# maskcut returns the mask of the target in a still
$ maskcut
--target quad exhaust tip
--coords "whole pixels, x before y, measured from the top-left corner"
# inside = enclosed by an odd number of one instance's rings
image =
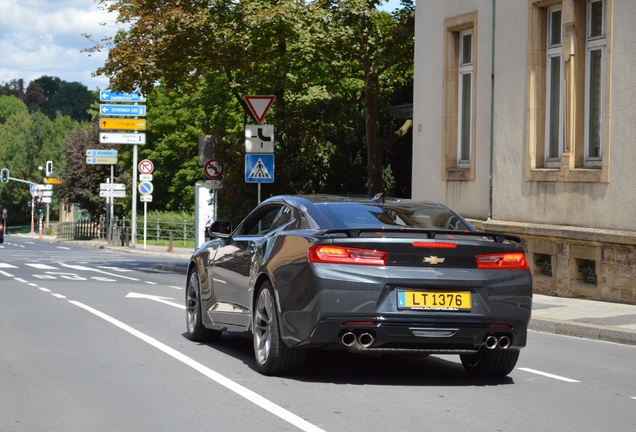
[[[505,335],[500,336],[492,335],[488,335],[485,339],[484,344],[486,348],[490,350],[498,348],[504,350],[509,348],[511,344],[511,340],[509,336]]]
[[[351,347],[361,349],[365,349],[370,347],[375,341],[375,337],[372,333],[368,332],[361,332],[355,333],[351,331],[346,331],[340,336],[339,342],[346,347]]]

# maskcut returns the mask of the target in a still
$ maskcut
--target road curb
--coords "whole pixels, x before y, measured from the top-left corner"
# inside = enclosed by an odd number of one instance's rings
[[[184,274],[184,276],[187,272],[187,268],[188,268],[187,264],[182,265],[166,264],[156,264],[152,267],[158,270],[167,271]]]
[[[532,318],[529,324],[529,329],[542,332],[591,339],[630,345],[636,345],[636,332],[628,329],[622,329],[600,325],[590,324],[552,319]]]

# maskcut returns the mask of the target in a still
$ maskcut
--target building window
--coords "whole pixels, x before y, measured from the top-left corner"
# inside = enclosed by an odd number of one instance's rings
[[[527,142],[526,179],[530,181],[609,182],[609,123],[611,116],[608,111],[611,90],[610,86],[611,56],[612,0],[529,0],[529,25],[527,121]]]
[[[443,130],[442,128],[443,162],[442,176],[444,180],[458,180],[471,181],[475,179],[474,167],[475,143],[475,85],[477,74],[477,12],[445,20],[444,57],[444,109]]]
[[[560,167],[560,157],[563,151],[563,88],[562,27],[561,20],[562,12],[560,7],[553,7],[548,10],[547,40],[546,107],[546,133],[545,140],[546,148],[545,152],[546,156],[545,167]]]
[[[459,116],[458,123],[458,158],[457,165],[461,168],[470,168],[472,124],[472,83],[473,69],[472,38],[473,34],[472,30],[460,32],[459,42],[460,40],[459,85],[458,112]]]
[[[604,0],[590,0],[588,6],[586,49],[586,97],[586,112],[585,117],[587,121],[585,132],[585,166],[592,167],[597,167],[601,165],[603,153],[603,133],[605,65],[605,47],[606,41],[604,23]]]

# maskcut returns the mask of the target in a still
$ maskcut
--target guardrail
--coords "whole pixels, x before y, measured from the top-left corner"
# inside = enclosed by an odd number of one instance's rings
[[[21,226],[11,226],[5,227],[5,234],[26,234],[31,232],[31,226],[29,225],[25,225]]]
[[[69,222],[60,222],[58,226],[57,237],[63,239],[81,240],[98,239],[104,239],[110,244],[119,244],[128,246],[131,238],[131,219],[114,219],[111,224],[112,228],[112,232],[110,232],[104,221],[96,222],[88,220],[84,220]],[[171,240],[176,244],[181,242],[185,247],[188,242],[193,242],[195,235],[195,224],[186,220],[182,222],[163,222],[159,219],[152,221],[147,221],[146,226],[146,239],[158,242]],[[143,236],[143,224],[137,223],[136,236],[138,242]]]

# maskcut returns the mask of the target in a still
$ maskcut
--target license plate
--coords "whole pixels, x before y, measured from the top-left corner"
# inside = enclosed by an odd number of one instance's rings
[[[398,308],[403,309],[442,310],[440,311],[465,311],[471,309],[471,292],[451,292],[429,291],[403,291],[401,290],[397,292],[398,300]]]

